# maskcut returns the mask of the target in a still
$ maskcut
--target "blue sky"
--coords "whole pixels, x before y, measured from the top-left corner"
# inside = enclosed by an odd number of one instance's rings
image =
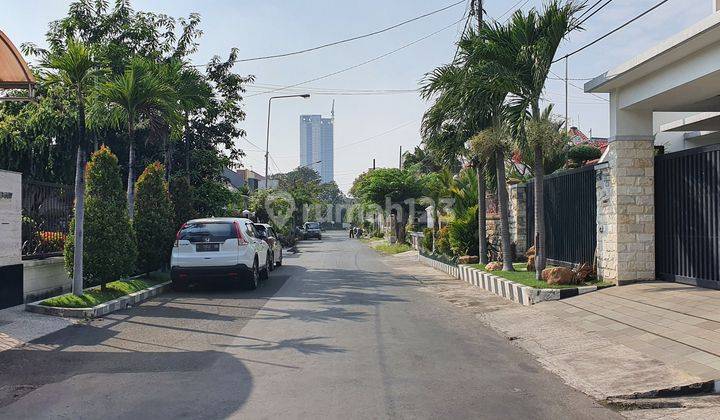
[[[195,12],[201,13],[203,34],[199,51],[193,56],[194,63],[203,63],[216,54],[226,56],[230,48],[238,46],[241,58],[292,51],[376,30],[450,4],[455,0],[371,0],[359,1],[337,0],[248,0],[162,1],[134,0],[134,9],[165,13],[176,17]],[[336,101],[335,150],[335,178],[342,190],[347,190],[356,176],[368,168],[375,157],[378,166],[397,166],[400,145],[405,151],[419,144],[420,119],[428,105],[414,92],[381,96],[315,95],[309,100],[295,99],[273,102],[270,154],[273,158],[271,173],[290,170],[298,164],[299,114],[315,113],[329,115],[332,101]],[[257,84],[286,86],[340,70],[388,52],[458,21],[466,10],[463,4],[378,36],[294,57],[238,64],[237,72],[255,75]],[[577,55],[570,60],[570,78],[593,78],[712,13],[712,0],[672,0],[631,26]],[[375,62],[307,85],[310,89],[415,89],[426,72],[451,60],[463,23],[459,23],[429,38]],[[0,15],[0,27],[17,44],[30,41],[43,45],[48,23],[65,15],[69,1],[51,0],[2,0],[3,11]],[[577,48],[655,4],[658,0],[615,0],[585,24],[586,31],[572,33],[560,49],[562,53]],[[570,121],[587,132],[592,129],[594,135],[607,135],[609,125],[607,102],[570,86]],[[247,120],[244,124],[250,141],[264,149],[268,95],[257,95],[246,99]],[[513,7],[540,7],[543,0],[485,0],[487,12],[491,18],[499,18]],[[564,114],[564,82],[552,80],[547,85],[547,100],[555,103],[555,113]],[[243,139],[239,144],[248,152],[243,164],[262,173],[264,168],[263,152]],[[552,70],[559,75],[564,74],[564,66],[559,63]],[[581,88],[584,81],[574,81]]]

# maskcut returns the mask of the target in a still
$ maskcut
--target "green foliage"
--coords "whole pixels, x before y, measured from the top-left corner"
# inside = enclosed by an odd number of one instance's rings
[[[182,224],[197,217],[197,213],[194,207],[193,198],[193,191],[186,177],[182,176],[172,178],[169,188],[174,211],[173,228],[177,231]]]
[[[453,254],[457,256],[470,255],[478,255],[478,249],[479,245],[478,238],[478,228],[477,205],[467,208],[463,213],[456,212],[456,216],[449,224],[448,229],[449,241]]]
[[[568,150],[567,156],[570,161],[569,164],[570,167],[577,167],[582,166],[585,162],[591,160],[598,159],[603,155],[600,149],[591,145],[581,145],[583,144],[574,146]]]
[[[434,229],[428,228],[423,229],[422,247],[429,252],[430,251],[432,251],[433,247],[433,230]]]
[[[402,243],[389,244],[385,243],[379,244],[371,246],[376,250],[384,254],[393,255],[409,251],[413,248],[410,245]]]
[[[167,183],[164,181],[165,169],[158,161],[146,167],[136,183],[135,215],[133,223],[136,232],[138,255],[137,266],[143,272],[149,272],[160,268],[169,263],[170,253],[172,249],[175,234],[174,223],[175,214],[169,192]]]
[[[126,209],[127,205],[122,183],[117,157],[107,147],[103,147],[93,154],[87,166],[86,177],[84,239],[84,265],[85,285],[96,285],[108,283],[129,275],[134,271],[137,253],[134,231],[128,218]],[[74,247],[74,219],[65,246],[65,266],[72,277]]]
[[[435,248],[436,252],[444,255],[451,256],[452,254],[452,248],[450,243],[449,234],[449,228],[446,226],[441,227],[443,228],[438,229],[436,236]]]
[[[379,168],[360,175],[355,181],[350,191],[352,195],[362,201],[376,204],[381,206],[385,205],[386,197],[390,199],[394,203],[401,203],[405,200],[411,198],[419,198],[422,194],[422,186],[415,177],[412,171],[393,168]]]

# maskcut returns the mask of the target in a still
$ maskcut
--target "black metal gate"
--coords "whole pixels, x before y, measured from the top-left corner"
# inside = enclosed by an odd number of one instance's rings
[[[713,145],[659,156],[655,157],[656,259],[656,274],[658,278],[693,284],[705,287],[720,288],[720,145]]]
[[[596,245],[596,197],[595,174],[594,165],[566,171],[547,176],[544,180],[544,198],[545,212],[544,216],[546,232],[546,254],[549,261],[557,264],[584,263],[594,264]],[[530,182],[526,184],[527,198],[526,203],[527,227],[527,236],[529,245],[533,245],[535,236],[534,217],[534,184]]]

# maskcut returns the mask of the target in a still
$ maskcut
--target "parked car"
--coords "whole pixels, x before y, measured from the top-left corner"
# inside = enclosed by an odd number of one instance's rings
[[[254,223],[254,226],[260,238],[267,242],[271,252],[271,261],[274,261],[270,266],[271,272],[276,266],[278,267],[282,265],[282,245],[279,237],[270,224]]]
[[[260,238],[251,220],[244,218],[206,218],[191,220],[184,224],[178,232],[171,256],[171,280],[175,289],[184,289],[189,283],[219,278],[231,280],[236,284],[243,284],[252,289],[257,288],[260,281],[267,278],[272,264],[271,251],[267,243]]]
[[[322,235],[320,225],[320,223],[316,222],[305,222],[303,228],[303,238],[305,239],[316,238],[321,241]]]

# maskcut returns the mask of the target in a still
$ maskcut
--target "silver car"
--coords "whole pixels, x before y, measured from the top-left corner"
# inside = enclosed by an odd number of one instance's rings
[[[272,263],[270,266],[270,270],[274,270],[274,268],[282,265],[283,254],[282,253],[282,246],[280,240],[272,226],[268,224],[258,223],[254,223],[254,225],[259,237],[267,243],[270,249]]]

